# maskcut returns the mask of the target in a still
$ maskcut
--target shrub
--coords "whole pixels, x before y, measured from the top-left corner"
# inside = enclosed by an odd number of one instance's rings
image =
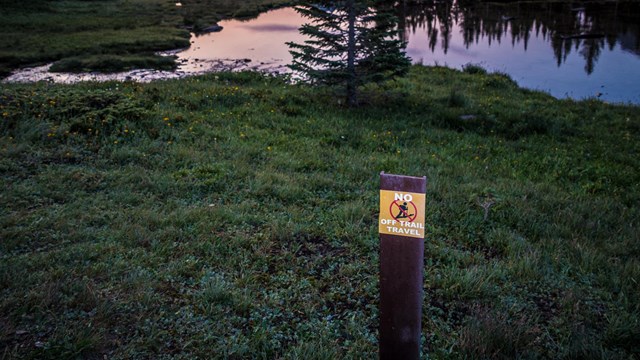
[[[462,68],[463,72],[467,73],[468,74],[479,74],[483,75],[487,74],[487,71],[482,67],[479,65],[470,63],[465,65]]]

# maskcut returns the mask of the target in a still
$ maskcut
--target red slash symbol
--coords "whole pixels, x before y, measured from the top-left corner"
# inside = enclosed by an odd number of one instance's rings
[[[406,202],[400,202],[400,200],[396,200],[391,203],[389,210],[390,215],[394,220],[403,219],[407,219],[408,222],[412,222],[416,219],[417,215],[417,208],[412,201]],[[412,207],[414,211],[410,212],[410,207]]]

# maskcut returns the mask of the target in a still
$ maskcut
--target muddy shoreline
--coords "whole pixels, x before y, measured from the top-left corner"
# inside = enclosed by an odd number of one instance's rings
[[[137,69],[124,72],[108,73],[91,72],[87,73],[57,73],[48,71],[52,64],[18,69],[6,78],[2,79],[2,83],[22,83],[45,82],[69,84],[88,81],[102,82],[113,81],[125,81],[148,82],[159,80],[177,79],[217,72],[244,71],[255,71],[270,74],[282,74],[291,72],[283,61],[275,59],[269,62],[256,62],[246,59],[186,59],[178,60],[178,68],[173,71],[146,69]],[[172,56],[185,49],[181,49],[176,51],[160,53],[165,56]]]

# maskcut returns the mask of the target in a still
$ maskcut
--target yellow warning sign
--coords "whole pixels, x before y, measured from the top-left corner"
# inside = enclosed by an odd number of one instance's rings
[[[424,238],[425,208],[426,198],[425,194],[417,193],[410,193],[392,190],[380,190],[379,234],[386,234],[409,237]]]

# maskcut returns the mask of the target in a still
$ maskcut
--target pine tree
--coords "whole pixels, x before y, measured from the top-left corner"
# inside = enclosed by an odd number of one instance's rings
[[[296,8],[298,12],[312,21],[301,27],[300,32],[310,38],[302,44],[288,42],[293,59],[290,68],[301,75],[311,83],[344,86],[347,104],[351,106],[357,104],[357,87],[368,82],[377,82],[406,73],[410,63],[403,50],[405,44],[398,39],[395,18],[391,12],[393,7],[380,0],[345,0],[343,1],[322,1],[308,2]]]

